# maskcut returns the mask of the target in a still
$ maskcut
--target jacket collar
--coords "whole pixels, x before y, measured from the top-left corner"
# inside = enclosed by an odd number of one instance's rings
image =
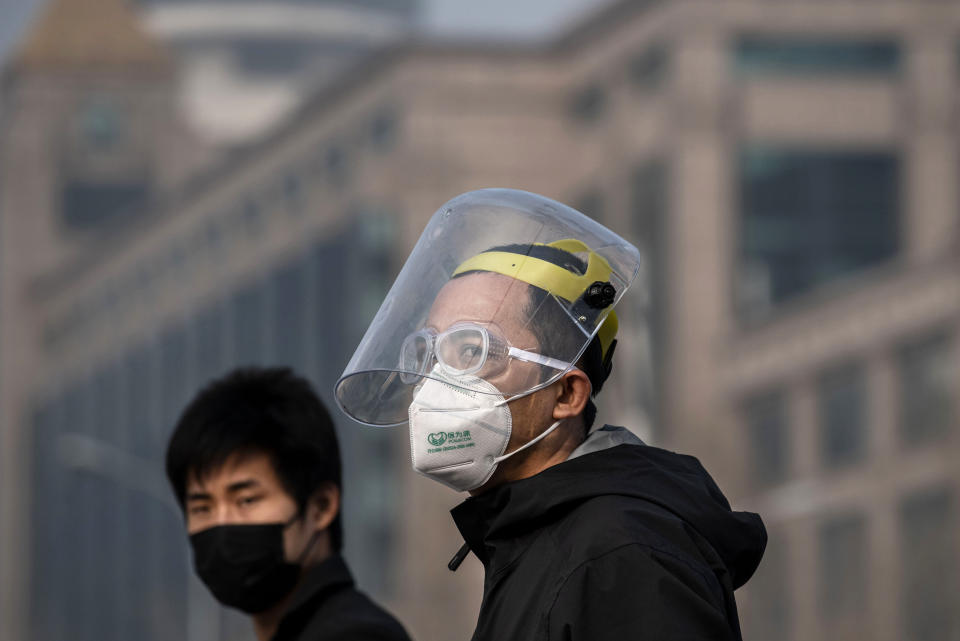
[[[337,553],[333,553],[330,557],[319,563],[305,569],[303,577],[295,590],[282,618],[281,627],[289,619],[299,618],[300,612],[310,605],[315,605],[316,601],[342,589],[352,587],[354,583],[352,576],[343,558]]]
[[[452,516],[466,543],[486,567],[495,549],[508,547],[503,539],[522,534],[550,520],[554,514],[564,512],[572,506],[566,503],[578,503],[587,497],[567,496],[566,492],[557,493],[550,480],[554,476],[563,477],[561,470],[549,468],[533,477],[504,484],[481,495],[469,498],[451,511]],[[572,452],[565,463],[559,464],[565,468],[574,460],[584,455],[609,449],[622,444],[643,445],[642,441],[623,427],[605,425],[590,433],[581,445]],[[545,481],[550,491],[538,496],[533,487],[541,487]],[[517,504],[524,504],[521,509],[517,510]],[[578,468],[582,465],[578,463],[572,467]]]
[[[454,520],[469,547],[484,565],[489,575],[494,575],[517,559],[547,525],[561,518],[580,504],[598,496],[615,495],[631,497],[673,514],[695,530],[713,546],[730,572],[735,588],[746,581],[756,568],[766,543],[766,533],[758,514],[733,511],[714,481],[695,458],[640,444],[610,442],[612,446],[585,453],[548,468],[533,477],[507,483],[466,500],[451,511]]]
[[[644,445],[642,440],[624,427],[618,426],[604,425],[589,434],[585,440],[570,454],[567,460],[571,460],[590,453],[612,448],[621,444]]]

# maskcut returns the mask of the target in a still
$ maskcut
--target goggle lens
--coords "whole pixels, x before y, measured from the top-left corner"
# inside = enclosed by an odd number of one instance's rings
[[[459,327],[445,331],[437,337],[435,348],[439,362],[449,371],[456,374],[470,374],[479,371],[483,366],[487,356],[488,338],[487,332],[477,327]]]
[[[399,374],[401,381],[406,384],[416,384],[432,365],[434,356],[445,374],[453,376],[477,374],[483,377],[496,375],[507,365],[508,347],[504,340],[491,333],[484,327],[472,324],[457,324],[437,335],[431,329],[424,329],[407,336],[401,347]]]
[[[430,334],[422,331],[410,335],[404,341],[401,347],[400,367],[401,371],[400,376],[401,381],[406,384],[416,383],[426,370],[427,364],[431,357],[432,350],[431,346],[432,338]]]

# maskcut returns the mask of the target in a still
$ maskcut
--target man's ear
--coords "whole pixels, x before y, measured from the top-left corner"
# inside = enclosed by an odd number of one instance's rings
[[[334,520],[339,513],[340,507],[340,489],[331,482],[323,483],[308,501],[307,517],[315,531],[326,530]]]
[[[552,418],[559,420],[570,418],[580,415],[585,408],[589,399],[592,387],[588,377],[582,370],[575,368],[568,372],[556,383],[557,395]]]

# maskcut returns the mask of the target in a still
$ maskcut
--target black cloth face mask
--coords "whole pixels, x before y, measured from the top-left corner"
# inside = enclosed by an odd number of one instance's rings
[[[265,611],[289,594],[297,584],[302,564],[286,561],[284,552],[283,531],[300,517],[296,516],[286,523],[246,524],[220,525],[203,530],[190,536],[196,573],[220,603],[253,614]],[[312,539],[304,551],[304,556],[313,544]]]

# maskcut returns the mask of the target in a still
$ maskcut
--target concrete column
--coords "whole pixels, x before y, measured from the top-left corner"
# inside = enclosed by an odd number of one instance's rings
[[[815,478],[820,468],[820,436],[816,388],[813,381],[806,379],[788,393],[789,431],[789,446],[793,454],[790,477],[797,480]]]
[[[788,582],[792,589],[790,605],[791,632],[797,641],[819,641],[822,637],[820,627],[821,620],[817,602],[818,592],[817,582],[819,567],[817,527],[818,523],[815,517],[809,516],[798,520],[789,525],[789,563]]]
[[[939,29],[926,29],[913,33],[905,42],[903,67],[905,116],[903,136],[905,142],[902,170],[902,197],[905,234],[905,253],[911,263],[926,263],[957,249],[959,229],[958,218],[958,184],[960,180],[957,149],[957,107],[955,95],[957,83],[955,35]]]
[[[732,241],[729,147],[724,117],[727,48],[722,35],[706,29],[695,29],[676,42],[673,59],[675,147],[668,200],[671,207],[666,226],[667,248],[666,272],[669,304],[668,367],[665,381],[664,418],[668,426],[667,439],[669,446],[681,448],[703,457],[708,465],[712,446],[709,439],[713,410],[718,404],[717,371],[718,353],[727,334],[731,291],[729,270]]]
[[[899,638],[899,556],[895,501],[896,491],[892,483],[885,487],[874,487],[869,505],[868,558],[870,593],[868,619],[874,626],[865,637],[883,641],[894,641]],[[889,475],[884,471],[894,469],[898,456],[899,397],[894,355],[886,350],[870,359],[868,373],[868,384],[870,439],[869,446],[871,466],[878,479]]]

